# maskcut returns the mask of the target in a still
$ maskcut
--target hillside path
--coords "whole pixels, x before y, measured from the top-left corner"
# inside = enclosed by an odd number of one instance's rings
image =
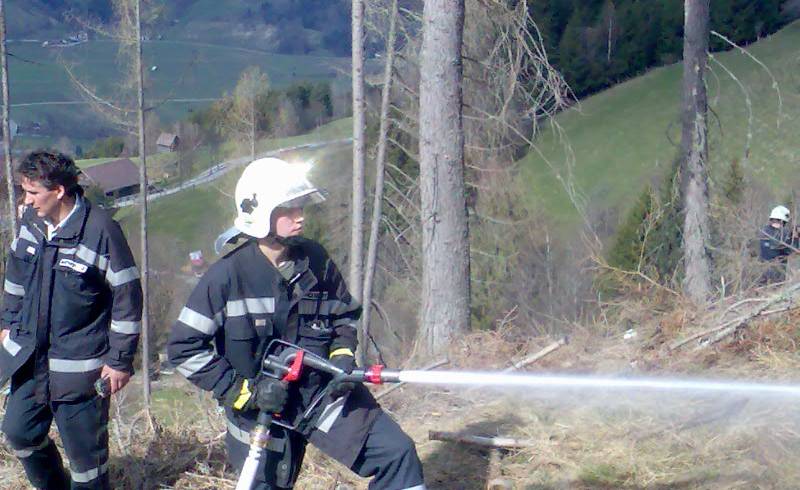
[[[250,156],[231,159],[214,165],[176,186],[150,193],[147,198],[148,202],[208,183],[218,179],[233,169],[250,162]],[[312,143],[307,143],[268,151],[260,153],[256,158],[275,157],[286,152],[300,150],[316,149],[328,146],[348,144],[352,143],[352,138],[345,138]],[[125,197],[115,200],[113,206],[118,208],[132,206],[138,202],[138,195]]]

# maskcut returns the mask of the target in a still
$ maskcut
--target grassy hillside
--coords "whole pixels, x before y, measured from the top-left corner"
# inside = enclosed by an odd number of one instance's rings
[[[242,1],[238,0],[173,0],[169,1],[145,2],[143,6],[143,32],[152,39],[191,40],[264,49],[268,51],[294,54],[347,55],[349,50],[349,32],[350,18],[347,1],[341,0],[306,0],[302,2],[279,0]],[[112,2],[92,0],[6,0],[9,39],[26,39],[55,40],[85,29],[86,21],[113,22]]]
[[[800,23],[794,23],[776,34],[749,47],[749,51],[769,69],[776,79],[781,101],[769,75],[762,66],[740,52],[716,54],[708,77],[709,97],[712,110],[710,148],[713,171],[716,176],[733,158],[742,161],[747,172],[773,190],[779,199],[784,199],[792,187],[799,183],[800,145],[796,136],[800,113],[800,51]],[[624,210],[632,204],[645,183],[661,174],[675,156],[680,133],[679,112],[681,65],[673,65],[658,69],[585,100],[579,106],[560,115],[556,120],[563,128],[575,157],[575,181],[593,208]],[[531,154],[521,162],[525,181],[529,186],[530,206],[545,210],[564,222],[575,222],[576,215],[562,187],[541,157]],[[566,152],[551,134],[544,134],[539,143],[544,155],[563,171]],[[749,157],[745,157],[748,138],[748,125],[752,134]],[[727,73],[726,68],[740,82],[741,86]],[[752,119],[747,111],[752,106]]]
[[[147,72],[147,97],[152,104],[164,99],[181,99],[157,105],[157,112],[162,121],[167,122],[184,117],[194,108],[206,105],[234,87],[243,69],[251,65],[258,65],[267,73],[273,86],[282,87],[298,80],[336,80],[341,72],[346,72],[350,60],[342,58],[280,55],[250,49],[185,41],[152,41],[144,44],[145,66],[157,68]],[[117,57],[117,44],[107,41],[94,41],[69,48],[45,48],[34,42],[18,42],[9,44],[9,50],[14,56],[9,59],[10,86],[12,105],[11,116],[20,123],[41,122],[49,133],[60,127],[70,137],[80,137],[82,132],[90,132],[94,137],[97,126],[107,124],[89,110],[68,79],[61,60],[75,66],[75,70],[84,82],[95,88],[102,95],[112,95],[122,76]]]
[[[36,0],[8,0],[5,2],[7,25],[7,35],[9,39],[13,39],[28,38],[30,33],[35,32],[46,32],[55,37],[60,36],[67,33],[69,29],[60,19],[53,17],[52,13],[46,7]]]

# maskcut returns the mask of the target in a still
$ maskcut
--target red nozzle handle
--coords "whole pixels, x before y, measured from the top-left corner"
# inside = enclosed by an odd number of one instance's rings
[[[383,384],[382,372],[385,366],[378,364],[370,366],[365,372],[364,377],[365,381],[374,384]]]
[[[289,368],[288,372],[286,374],[283,378],[284,381],[291,382],[297,381],[300,377],[303,365],[304,351],[299,349],[296,353],[293,361]]]

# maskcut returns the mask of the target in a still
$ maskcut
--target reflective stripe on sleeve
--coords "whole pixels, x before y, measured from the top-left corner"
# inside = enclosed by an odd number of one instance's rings
[[[108,268],[109,261],[107,257],[101,255],[82,244],[79,244],[75,250],[74,255],[86,263],[96,266],[100,270],[105,272]]]
[[[38,240],[28,228],[26,225],[22,225],[19,231],[18,238],[34,243],[38,243]]]
[[[214,356],[213,352],[207,351],[206,352],[202,352],[191,357],[176,367],[176,370],[185,377],[189,377],[199,371],[213,360]]]
[[[112,320],[110,328],[113,332],[130,335],[139,334],[141,331],[141,321],[130,321]]]
[[[16,343],[11,337],[10,331],[5,337],[2,343],[3,348],[13,356],[16,356],[22,348],[20,344]]]
[[[216,331],[220,322],[215,319],[209,318],[187,307],[184,307],[179,315],[178,320],[188,326],[207,335],[213,335]]]
[[[140,274],[137,267],[132,267],[115,272],[110,267],[106,273],[106,279],[112,287],[117,287],[140,278]]]
[[[12,282],[7,279],[4,282],[4,291],[12,295],[17,296],[24,296],[25,290],[23,286]]]
[[[274,313],[275,309],[275,299],[272,297],[261,297],[257,298],[247,298],[239,300],[232,300],[227,302],[226,307],[226,315],[229,317],[243,316],[248,313],[253,314],[257,314]]]
[[[346,397],[345,395],[328,404],[323,410],[317,422],[317,429],[325,433],[329,432],[333,424],[342,412]]]
[[[90,372],[101,368],[104,364],[102,359],[98,358],[82,360],[54,359],[50,358],[48,362],[50,371],[65,373],[81,373]]]

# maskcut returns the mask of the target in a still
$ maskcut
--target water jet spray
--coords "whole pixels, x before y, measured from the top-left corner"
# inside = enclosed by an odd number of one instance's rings
[[[498,388],[519,388],[555,390],[602,390],[607,391],[624,390],[708,393],[729,393],[771,396],[800,397],[800,385],[771,383],[743,382],[732,380],[679,379],[644,377],[618,377],[583,375],[548,375],[446,370],[392,370],[380,365],[374,365],[348,373],[335,366],[328,360],[308,352],[297,346],[280,340],[273,340],[267,348],[262,361],[262,375],[290,382],[297,381],[306,368],[326,373],[332,377],[327,388],[314,399],[304,414],[306,418],[337,383],[344,382],[366,383],[375,385],[397,383],[455,386],[472,386]],[[236,490],[250,490],[260,458],[269,441],[269,425],[274,422],[271,414],[261,412],[251,435],[250,450],[237,485]]]

